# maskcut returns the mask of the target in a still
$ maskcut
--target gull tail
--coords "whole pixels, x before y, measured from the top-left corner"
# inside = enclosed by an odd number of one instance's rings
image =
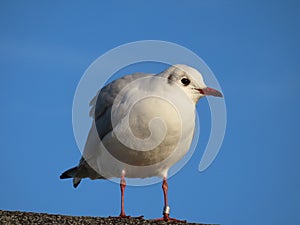
[[[79,184],[81,180],[81,178],[76,177],[77,171],[78,173],[78,167],[74,167],[64,172],[60,175],[60,179],[64,179],[73,178],[73,185],[75,189]]]

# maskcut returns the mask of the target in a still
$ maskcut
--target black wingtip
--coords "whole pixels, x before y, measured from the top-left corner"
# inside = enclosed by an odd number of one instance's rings
[[[65,172],[60,175],[60,179],[67,179],[72,177],[70,176],[69,176],[67,172]]]
[[[73,183],[73,187],[76,188],[77,188],[80,182],[80,181],[77,183]]]
[[[77,169],[77,167],[74,167],[64,172],[60,175],[60,179],[65,179],[74,177],[77,172],[78,167]]]

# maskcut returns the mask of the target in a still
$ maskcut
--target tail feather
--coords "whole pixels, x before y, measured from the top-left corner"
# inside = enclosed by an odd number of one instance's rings
[[[64,172],[60,175],[60,179],[64,179],[73,178],[73,187],[76,188],[79,184],[81,180],[81,178],[76,177],[77,171],[78,171],[78,167],[74,167]]]
[[[79,184],[81,180],[81,178],[74,177],[73,180],[73,187],[76,188],[77,188],[77,187]]]
[[[74,167],[64,172],[60,175],[60,179],[62,179],[73,178],[77,172],[78,168],[79,167]]]

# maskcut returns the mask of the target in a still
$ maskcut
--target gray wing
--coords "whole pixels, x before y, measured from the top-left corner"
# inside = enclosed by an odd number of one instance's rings
[[[111,116],[111,111],[114,100],[123,88],[131,82],[141,77],[150,76],[154,74],[135,73],[135,74],[128,75],[114,81],[103,87],[91,101],[90,104],[91,109],[89,114],[95,121],[97,131],[97,135],[102,139],[106,136],[105,135],[112,131]],[[77,174],[75,176],[80,178],[89,177],[93,179],[102,179],[103,177],[97,173],[94,169],[91,168],[84,157],[82,157],[78,166]],[[86,146],[83,153],[89,155],[88,151],[89,152],[93,152],[96,147],[97,143],[92,143],[95,142],[95,132],[91,127],[87,140]],[[126,115],[124,112],[124,116]]]
[[[111,111],[114,100],[123,88],[131,82],[141,77],[149,76],[153,74],[138,73],[128,75],[114,81],[107,85],[99,91],[95,97],[91,100],[90,105],[91,106],[90,115],[95,121],[99,137],[101,139],[108,133],[112,131],[111,118]]]

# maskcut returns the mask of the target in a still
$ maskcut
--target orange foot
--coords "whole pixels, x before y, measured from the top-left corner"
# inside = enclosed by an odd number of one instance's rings
[[[179,222],[186,223],[186,220],[180,220],[173,218],[170,217],[168,213],[164,213],[162,218],[154,219],[154,220],[158,221],[173,222]]]
[[[145,217],[143,216],[139,216],[135,217],[129,216],[125,214],[122,214],[122,213],[118,216],[109,216],[109,218],[124,218],[131,219],[129,218],[138,219],[142,219]]]
[[[132,217],[125,214],[126,213],[121,213],[119,216],[119,218],[127,218],[128,219]]]

